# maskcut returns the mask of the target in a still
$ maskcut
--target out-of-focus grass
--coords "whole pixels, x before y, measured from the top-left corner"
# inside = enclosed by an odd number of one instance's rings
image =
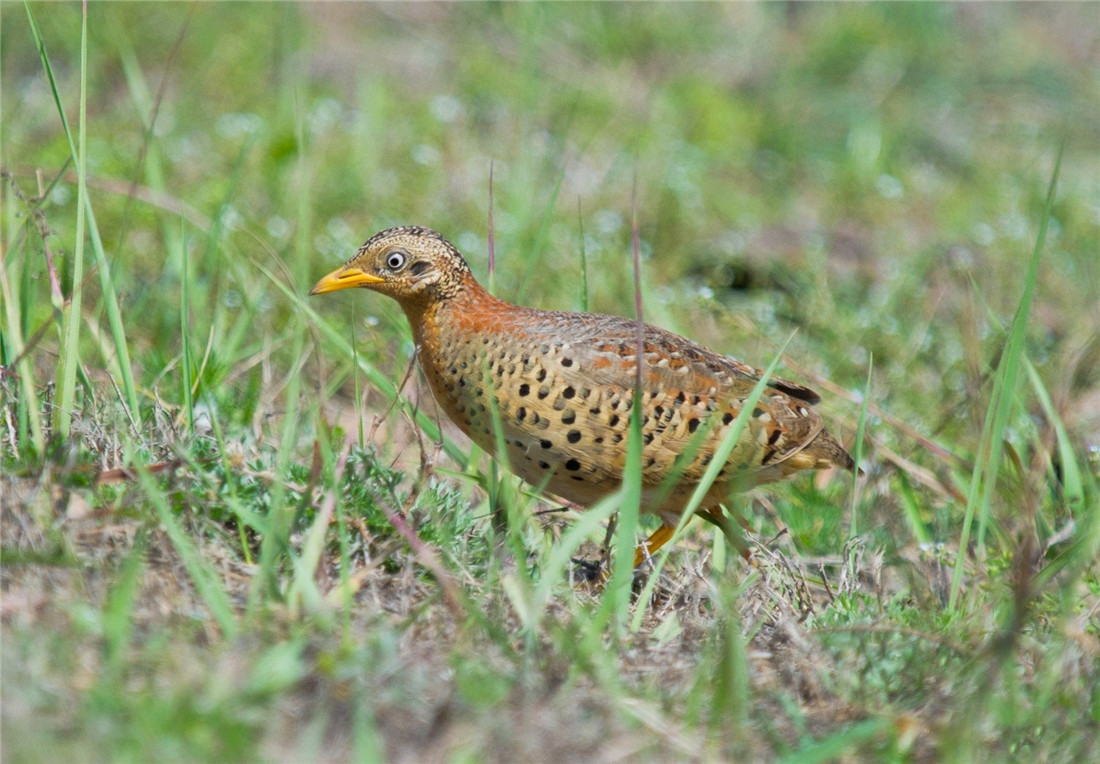
[[[80,6],[30,4],[58,91],[55,99],[24,8],[0,3],[2,219],[2,423],[3,759],[421,760],[425,759],[1090,760],[1099,756],[1097,455],[1100,443],[1099,107],[1092,78],[1099,37],[1087,6],[877,5],[130,5],[90,4],[84,64]],[[492,166],[496,294],[541,306],[633,314],[630,218],[636,194],[645,318],[763,367],[795,328],[781,372],[821,389],[829,427],[852,444],[867,399],[861,483],[809,476],[747,498],[742,508],[761,543],[751,570],[693,522],[639,602],[600,600],[567,585],[568,557],[597,548],[611,504],[581,515],[538,500],[442,423],[416,373],[404,383],[412,339],[397,306],[365,293],[308,302],[305,290],[381,226],[410,221],[443,230],[485,275]],[[982,487],[983,545],[960,547],[967,509]],[[996,410],[1005,454],[998,465],[981,433]],[[1048,214],[1043,204],[1061,143],[1066,152]],[[1025,268],[1044,223],[1048,232],[1033,276]],[[1028,377],[1004,387],[1002,357]],[[86,137],[71,141],[58,108]],[[1032,306],[1012,323],[1026,289]]]

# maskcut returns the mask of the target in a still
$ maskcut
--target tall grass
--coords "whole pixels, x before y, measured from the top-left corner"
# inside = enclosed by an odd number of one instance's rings
[[[5,347],[5,364],[15,368],[19,378],[19,401],[17,409],[17,430],[19,443],[33,445],[35,454],[43,455],[45,451],[45,436],[29,350],[23,336],[24,317],[27,313],[25,307],[30,298],[26,280],[17,293],[9,282],[6,258],[4,262],[0,263],[0,295],[3,299],[7,327]],[[25,261],[23,271],[26,275],[31,270]],[[6,246],[6,252],[11,252],[11,248]],[[24,457],[29,455],[24,447]]]
[[[87,187],[86,182],[86,135],[87,131],[86,108],[87,86],[87,7],[86,2],[83,6],[80,53],[80,98],[78,132],[78,147],[74,142],[43,40],[29,5],[25,5],[31,30],[48,80],[77,173],[77,204],[71,288],[67,311],[63,314],[61,330],[62,341],[57,379],[57,400],[52,419],[57,436],[63,440],[68,439],[75,401],[75,384],[79,359],[77,345],[82,320],[81,307],[83,282]]]
[[[868,407],[871,394],[871,387],[873,368],[873,354],[868,359],[866,383],[861,398],[860,412],[852,455],[855,466],[852,475],[848,536],[849,540],[856,537],[859,527],[858,516],[859,480],[861,472],[860,465],[862,461],[864,449],[864,440]]]
[[[1008,421],[1016,405],[1016,392],[1021,369],[1025,363],[1024,348],[1028,326],[1028,319],[1039,275],[1039,266],[1065,148],[1064,143],[1057,156],[1040,219],[1037,237],[1024,280],[1022,294],[993,379],[993,388],[974,465],[958,546],[959,550],[952,577],[948,606],[951,611],[957,608],[974,517],[978,517],[977,546],[980,557],[984,554],[986,533],[991,512],[993,495],[998,479]]]
[[[87,189],[87,99],[88,35],[87,2],[82,8],[80,67],[80,94],[78,140],[74,142],[46,49],[29,4],[25,5],[32,33],[46,74],[77,175],[77,199],[76,228],[69,307],[63,318],[61,362],[57,379],[58,401],[53,420],[59,439],[68,439],[75,402],[75,381],[80,360],[78,347],[80,326],[84,319],[81,312],[84,276],[85,227],[90,234],[106,310],[114,344],[115,358],[108,359],[115,374],[121,381],[127,413],[135,430],[140,430],[140,412],[124,327],[111,276],[109,262],[103,246]]]
[[[1088,368],[1067,372],[1067,348],[1089,348],[1095,270],[1079,131],[1054,166],[1029,267],[1020,269],[1008,219],[1027,212],[1035,141],[987,125],[1037,124],[1040,137],[1092,97],[1056,67],[1073,67],[1074,44],[1036,60],[1034,30],[1065,29],[1025,9],[991,7],[998,39],[958,21],[954,6],[815,6],[780,15],[771,6],[448,6],[428,14],[392,7],[82,7],[79,34],[74,7],[26,5],[27,23],[3,24],[4,224],[1,392],[4,760],[360,760],[444,758],[463,760],[1092,761],[1100,754],[1096,726],[1097,470],[1088,457]],[[340,233],[402,218],[457,236],[479,267],[488,171],[490,286],[508,300],[627,313],[647,284],[647,318],[751,362],[772,358],[639,592],[630,556],[643,525],[639,423],[632,420],[624,491],[582,512],[563,512],[439,424],[427,399],[405,385],[408,327],[391,312],[357,337],[382,298],[311,302],[304,291],[344,253]],[[795,354],[826,396],[824,418],[872,470],[848,480],[800,479],[745,497],[746,518],[765,539],[751,567],[688,524],[791,341],[759,351],[798,326]],[[570,566],[602,542],[616,511],[615,560],[604,592],[572,588]],[[990,337],[956,319],[986,299]],[[970,474],[963,499],[953,489],[958,471]],[[994,67],[1003,99],[986,95]],[[635,278],[621,278],[628,247]],[[577,195],[576,215],[556,204]]]

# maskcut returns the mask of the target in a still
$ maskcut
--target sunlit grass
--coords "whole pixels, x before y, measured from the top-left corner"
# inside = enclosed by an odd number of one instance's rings
[[[1016,6],[451,6],[130,6],[2,5],[1,388],[4,760],[368,760],[435,757],[475,760],[1088,761],[1096,758],[1099,516],[1095,401],[1100,262],[1094,219],[1094,104],[1073,7],[1052,18]],[[653,524],[640,508],[640,440],[634,431],[623,493],[583,512],[558,511],[442,421],[414,370],[408,324],[393,303],[365,293],[314,302],[307,288],[376,230],[392,223],[426,223],[450,236],[500,297],[548,308],[643,312],[646,319],[820,390],[825,421],[859,459],[863,476],[806,476],[743,498],[755,565],[732,553],[722,535],[686,518],[639,587],[630,564],[633,545]],[[574,559],[596,556],[617,510],[609,583],[601,593],[572,587]]]

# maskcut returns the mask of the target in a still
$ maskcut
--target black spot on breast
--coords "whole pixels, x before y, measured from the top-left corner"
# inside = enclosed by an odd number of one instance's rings
[[[619,415],[613,414],[610,418],[608,422],[609,426],[613,428],[618,426],[621,421]]]
[[[691,433],[695,433],[700,424],[700,420],[697,418],[692,418],[688,420],[688,428]]]
[[[571,386],[567,386],[562,393],[563,398],[567,399],[571,399],[575,397],[576,393],[575,389]]]
[[[562,413],[561,420],[563,424],[570,424],[574,423],[576,419],[576,413],[572,410],[567,410]]]
[[[566,437],[569,442],[574,444],[580,441],[582,436],[579,430],[573,429],[568,432]]]
[[[522,397],[527,396],[530,392],[530,386],[525,383],[521,384],[518,390],[518,395]]]
[[[540,442],[541,447],[544,449],[550,449],[553,447],[553,443],[551,440],[543,439]]]
[[[522,422],[526,418],[527,412],[526,408],[521,406],[517,410],[516,414],[517,420]]]
[[[646,433],[643,438],[644,444],[649,445],[653,440],[655,436],[651,433]]]
[[[758,406],[753,409],[752,414],[752,418],[758,418],[762,416],[766,413],[761,407]]]
[[[662,406],[656,406],[653,411],[654,411],[654,416],[658,419],[663,415],[665,410]]]
[[[570,358],[566,357],[561,360],[562,367],[569,367],[573,366],[574,361]]]
[[[538,465],[541,469],[548,469],[550,468],[550,464],[544,461],[540,461],[539,460]]]
[[[584,482],[585,478],[583,476],[577,475],[571,475],[573,476],[569,476],[574,480],[580,482]]]
[[[537,396],[540,400],[546,398],[550,394],[550,390],[548,386],[542,385],[539,389]]]
[[[539,369],[537,374],[536,379],[540,383],[544,381],[547,375],[547,371],[544,369]]]
[[[735,417],[732,413],[726,412],[723,417],[722,421],[723,425],[727,425],[731,423]]]
[[[574,458],[567,461],[564,466],[567,470],[572,471],[576,471],[581,469],[581,464],[578,460]]]
[[[686,402],[686,396],[684,392],[680,391],[677,395],[675,399],[678,404],[682,404]]]

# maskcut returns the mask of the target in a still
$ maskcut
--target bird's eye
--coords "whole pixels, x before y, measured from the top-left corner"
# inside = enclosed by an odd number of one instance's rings
[[[395,271],[400,270],[405,264],[407,260],[407,256],[404,252],[395,250],[394,252],[389,253],[386,259],[386,264],[389,269]]]

